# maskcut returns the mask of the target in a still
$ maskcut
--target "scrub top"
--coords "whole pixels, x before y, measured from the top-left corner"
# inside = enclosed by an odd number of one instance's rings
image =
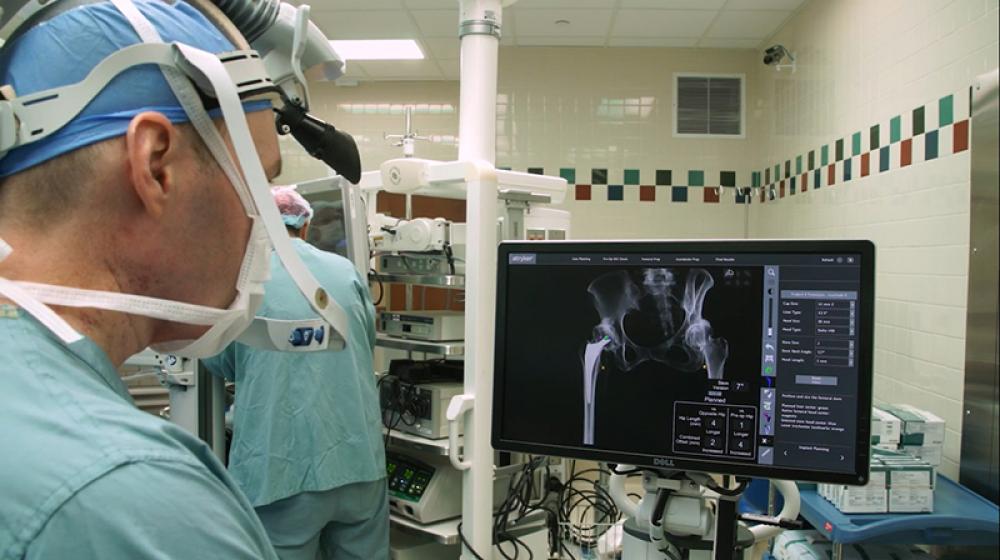
[[[350,328],[348,345],[344,350],[300,353],[260,350],[235,342],[219,355],[204,361],[210,371],[236,383],[236,396],[233,414],[234,430],[228,469],[256,508],[303,492],[328,490],[354,483],[376,481],[386,476],[382,426],[372,357],[375,338],[374,311],[367,283],[348,259],[318,249],[299,239],[293,239],[293,246],[308,269],[346,313]],[[276,255],[272,255],[271,278],[265,287],[265,298],[257,316],[284,320],[318,318]]]
[[[207,446],[182,428],[135,408],[125,386],[103,350],[87,338],[66,346],[28,314],[14,306],[0,305],[0,560],[39,559],[209,558],[276,559],[265,532],[248,501]]]

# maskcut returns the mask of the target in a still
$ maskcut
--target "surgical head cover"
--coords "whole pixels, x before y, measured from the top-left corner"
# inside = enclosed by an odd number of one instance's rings
[[[22,96],[79,82],[104,58],[126,47],[142,42],[127,19],[111,2],[105,1],[73,8],[35,25],[6,45],[0,55],[0,84],[12,85],[17,95]],[[157,111],[175,123],[183,123],[189,120],[157,66],[148,64],[133,67],[118,75],[68,124],[48,137],[13,150],[0,160],[0,178],[12,175],[58,156],[103,140],[124,135],[132,118],[143,111]],[[215,54],[234,50],[233,45],[198,10],[182,1],[134,0],[136,7],[153,25],[165,42],[183,43]],[[267,101],[243,104],[247,111],[271,108]]]
[[[310,221],[313,215],[313,210],[308,201],[298,193],[295,186],[280,186],[272,187],[271,191],[282,218],[286,226],[296,229],[301,229],[306,223]]]

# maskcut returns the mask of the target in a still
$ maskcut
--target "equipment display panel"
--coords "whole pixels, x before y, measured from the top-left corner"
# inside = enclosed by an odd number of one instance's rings
[[[641,466],[862,485],[868,478],[872,381],[874,282],[874,246],[868,241],[653,241],[645,242],[520,242],[500,244],[492,443],[497,449],[598,460]]]

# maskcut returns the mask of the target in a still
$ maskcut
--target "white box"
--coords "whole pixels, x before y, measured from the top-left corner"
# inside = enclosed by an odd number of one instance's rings
[[[884,471],[872,471],[869,482],[866,486],[852,486],[842,485],[838,487],[836,499],[833,503],[837,509],[845,513],[883,513],[887,511],[886,475]]]
[[[933,489],[935,485],[935,474],[934,469],[929,467],[901,468],[894,469],[888,472],[887,488],[922,488]]]
[[[875,406],[872,411],[873,420],[876,416],[879,420],[880,433],[879,434],[879,445],[899,445],[902,426],[902,421],[890,413]]]
[[[943,446],[936,444],[934,445],[910,446],[911,445],[903,446],[903,451],[917,458],[922,460],[935,467],[941,466],[943,452]]]
[[[927,488],[911,488],[903,487],[901,488],[890,488],[888,492],[888,500],[889,512],[896,513],[918,513],[933,512],[933,507],[934,499],[933,489]]]
[[[854,514],[869,513],[883,513],[887,512],[888,491],[883,488],[880,490],[864,488],[860,490],[856,489],[849,489],[845,488],[841,493],[838,502],[835,504],[838,510],[844,513]]]
[[[908,411],[922,418],[923,420],[922,432],[924,435],[924,440],[923,445],[943,445],[945,434],[945,424],[944,420],[930,412],[915,407],[907,404],[894,405],[900,409]]]

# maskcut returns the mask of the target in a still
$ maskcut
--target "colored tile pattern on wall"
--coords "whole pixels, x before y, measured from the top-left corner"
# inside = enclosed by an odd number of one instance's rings
[[[743,174],[731,169],[710,173],[703,169],[656,169],[644,178],[642,170],[633,168],[622,169],[559,167],[559,176],[566,180],[576,201],[659,203],[702,203],[717,204],[727,200],[739,204],[774,201],[825,188],[969,150],[970,131],[968,107],[955,103],[956,95],[969,95],[965,92],[942,97],[932,102],[930,114],[933,122],[927,122],[927,105],[914,108],[911,112],[892,116],[888,120],[853,132],[759,170]],[[544,174],[544,167],[529,167],[526,172]],[[586,177],[589,172],[590,184],[576,183],[578,176]],[[904,128],[904,119],[910,119],[911,129]]]
[[[816,148],[784,160],[785,177],[778,174],[782,162],[752,174],[753,178],[762,177],[764,183],[752,185],[759,190],[759,202],[765,202],[783,198],[786,193],[792,195],[844,183],[965,151],[969,148],[969,119],[968,108],[954,102],[957,95],[969,95],[967,91],[945,96],[933,101],[929,112],[926,104],[915,108],[910,113],[891,116],[886,123],[878,123],[859,131],[854,131],[819,147],[819,166],[814,169]],[[803,157],[814,176],[802,172],[797,182],[795,177],[789,177],[790,163],[796,161],[796,170],[801,172]],[[910,118],[911,125],[908,137],[904,137],[903,118]],[[928,123],[927,114],[934,115],[936,109],[937,119]],[[850,140],[849,153],[845,153],[845,143]],[[830,161],[830,151],[835,157]],[[867,147],[863,140],[867,135]],[[821,172],[825,166],[826,174]]]

